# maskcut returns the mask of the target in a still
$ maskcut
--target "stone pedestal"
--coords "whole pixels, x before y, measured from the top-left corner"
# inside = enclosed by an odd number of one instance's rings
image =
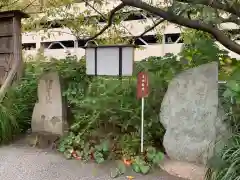
[[[59,135],[63,135],[65,130],[67,129],[66,112],[66,111],[63,100],[61,90],[60,78],[57,72],[50,72],[45,74],[41,77],[41,78],[38,85],[38,100],[39,100],[35,105],[32,118],[32,132],[35,133],[47,133]]]

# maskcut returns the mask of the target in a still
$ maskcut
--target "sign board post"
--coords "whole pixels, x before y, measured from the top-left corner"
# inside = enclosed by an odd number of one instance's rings
[[[137,98],[140,99],[141,97],[141,153],[143,153],[144,137],[144,98],[148,96],[149,91],[148,76],[146,72],[141,72],[138,74],[137,81]]]

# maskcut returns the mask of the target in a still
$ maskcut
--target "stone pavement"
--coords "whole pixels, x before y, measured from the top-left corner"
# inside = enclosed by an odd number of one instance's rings
[[[114,163],[107,163],[102,165],[98,165],[94,163],[89,163],[85,164],[80,161],[74,160],[66,160],[62,155],[57,153],[44,150],[37,149],[25,146],[15,145],[0,147],[0,179],[3,180],[111,180],[110,173],[110,169],[114,167]],[[130,175],[134,176],[136,180],[182,180],[164,172],[159,169],[155,172],[145,176],[135,174],[131,171],[120,177],[115,180],[127,180],[126,176]]]

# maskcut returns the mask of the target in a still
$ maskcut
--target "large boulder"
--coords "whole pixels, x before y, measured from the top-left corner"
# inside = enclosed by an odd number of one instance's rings
[[[166,129],[163,142],[164,147],[168,155],[172,159],[201,164],[206,164],[207,160],[211,157],[214,151],[214,145],[227,131],[227,126],[223,123],[224,117],[224,111],[219,107],[218,100],[218,65],[215,61],[211,63],[205,64],[195,68],[190,69],[180,74],[171,81],[161,106],[160,119],[161,122]]]

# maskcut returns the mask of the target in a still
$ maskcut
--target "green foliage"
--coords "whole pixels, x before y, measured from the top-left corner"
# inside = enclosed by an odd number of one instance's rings
[[[19,83],[11,88],[7,95],[6,99],[4,103],[8,108],[9,109],[14,109],[15,111],[15,116],[19,125],[19,128],[20,132],[24,132],[30,128],[31,126],[31,120],[34,104],[36,103],[37,99],[37,73],[36,75],[34,64],[27,63],[25,69],[25,73],[23,77]]]
[[[33,108],[36,101],[37,85],[37,81],[42,73],[48,71],[57,71],[61,75],[63,84],[63,95],[67,102],[68,108],[68,119],[71,125],[69,134],[64,137],[58,147],[59,151],[63,153],[67,159],[75,158],[86,161],[93,160],[99,164],[109,159],[127,159],[131,161],[131,166],[134,171],[144,174],[148,173],[153,165],[159,164],[163,157],[164,150],[162,146],[163,136],[165,131],[164,127],[160,124],[159,114],[161,103],[167,89],[169,83],[177,74],[186,69],[200,65],[208,62],[217,61],[221,62],[220,73],[223,80],[229,80],[227,87],[227,91],[221,90],[224,96],[223,101],[234,96],[237,100],[239,95],[236,85],[239,81],[234,77],[238,77],[238,69],[239,65],[236,60],[229,57],[224,50],[222,51],[215,45],[210,37],[200,32],[188,32],[194,34],[195,39],[191,38],[187,38],[187,32],[184,36],[185,45],[180,54],[180,58],[171,54],[161,57],[150,57],[140,62],[136,62],[134,66],[134,75],[131,77],[125,77],[121,80],[111,77],[90,77],[85,74],[85,62],[83,59],[79,61],[76,57],[69,57],[59,60],[53,59],[49,61],[44,61],[44,57],[38,56],[39,60],[26,63],[25,75],[19,85],[13,87],[9,92],[6,99],[0,109],[0,114],[3,118],[0,125],[0,138],[10,137],[18,131],[23,132],[29,128]],[[145,120],[144,124],[145,136],[144,134],[145,146],[149,146],[144,154],[141,154],[139,149],[140,141],[141,102],[136,97],[136,75],[142,71],[147,71],[149,78],[150,93],[145,102]],[[117,176],[125,173],[125,165],[119,162],[119,166],[113,176]],[[234,126],[238,124],[235,109],[234,113],[235,121],[231,121]]]
[[[240,179],[240,136],[239,134],[235,134],[229,139],[227,143],[224,147],[219,153],[214,156],[214,160],[211,165],[212,169],[208,169],[208,171],[206,175],[206,179],[211,180],[233,180]]]
[[[12,86],[0,107],[0,143],[5,143],[11,140],[12,140],[13,137],[19,133],[24,132],[30,128],[31,117],[32,115],[34,104],[36,103],[37,97],[37,88],[36,73],[34,70],[34,66],[31,65],[33,64],[26,64],[26,71],[20,83],[13,86]]]
[[[11,140],[12,140],[13,136],[16,132],[18,130],[18,126],[17,121],[15,115],[14,117],[15,113],[14,110],[10,110],[3,105],[1,103],[0,108],[0,143],[5,143]]]
[[[182,37],[184,41],[184,45],[182,50],[180,54],[182,56],[182,60],[186,62],[190,66],[197,66],[206,63],[214,61],[218,62],[227,58],[229,58],[228,53],[227,51],[219,49],[219,48],[215,42],[211,37],[211,36],[201,31],[199,31],[188,29],[182,35]]]
[[[219,96],[221,105],[223,106],[226,113],[227,117],[226,123],[230,129],[232,133],[231,138],[226,140],[222,139],[220,143],[222,143],[226,146],[217,147],[216,151],[213,157],[209,161],[208,167],[209,168],[206,174],[206,180],[231,180],[240,179],[240,168],[239,163],[240,155],[239,151],[240,147],[239,141],[240,142],[239,130],[240,128],[240,113],[239,109],[240,105],[240,81],[239,77],[240,69],[240,63],[236,59],[232,59],[226,56],[225,58],[221,58],[219,65],[220,72],[219,76],[222,80],[226,80],[227,82],[226,84],[220,85],[219,92]]]
[[[63,153],[68,158],[80,159],[86,161],[93,160],[99,164],[109,159],[131,159],[132,163],[132,167],[134,170],[144,174],[148,173],[153,165],[157,164],[163,159],[163,149],[162,145],[163,135],[165,131],[160,122],[159,113],[162,100],[167,89],[168,83],[171,79],[183,69],[182,63],[178,61],[176,56],[170,55],[163,57],[151,57],[140,62],[135,63],[134,72],[134,77],[120,79],[111,77],[96,77],[86,80],[89,77],[85,76],[79,83],[72,81],[73,77],[69,78],[65,87],[64,94],[68,101],[72,116],[72,123],[69,135],[63,138],[59,146],[59,151]],[[145,104],[145,146],[155,147],[155,153],[149,150],[145,156],[139,156],[140,139],[141,103],[136,97],[136,75],[141,71],[147,71],[149,78],[150,93]],[[125,172],[121,162],[119,166],[111,175],[115,177]],[[73,71],[74,76],[77,77],[82,73],[77,73]],[[66,72],[72,72],[70,67]],[[63,73],[63,78],[66,76]]]
[[[32,114],[34,106],[37,101],[37,86],[39,77],[41,76],[43,72],[51,70],[52,71],[58,71],[63,78],[63,82],[68,82],[68,85],[74,90],[75,88],[75,95],[71,96],[74,98],[74,96],[78,97],[82,94],[76,92],[82,92],[83,97],[84,86],[88,85],[82,79],[87,79],[85,73],[85,66],[84,61],[79,61],[74,57],[69,57],[65,59],[60,60],[52,59],[51,62],[42,61],[44,57],[39,56],[40,59],[36,61],[31,61],[25,64],[25,72],[23,77],[19,83],[12,86],[0,107],[0,143],[4,143],[10,140],[19,133],[23,133],[31,127],[31,122]],[[71,93],[74,94],[74,91]]]
[[[140,116],[141,109],[140,102],[136,97],[136,77],[134,76],[130,78],[123,78],[121,81],[116,78],[106,78],[102,77],[94,78],[82,96],[80,92],[76,92],[79,88],[68,86],[64,94],[65,94],[71,107],[71,110],[74,116],[74,122],[70,129],[71,131],[76,137],[80,135],[83,139],[91,139],[98,141],[106,136],[111,139],[113,144],[116,144],[116,150],[121,150],[120,154],[129,156],[134,155],[139,152]],[[170,56],[165,59],[158,57],[152,57],[145,61],[136,64],[135,71],[135,75],[139,72],[143,70],[147,71],[150,79],[150,92],[149,96],[146,100],[145,113],[146,118],[145,121],[145,141],[152,145],[154,144],[161,148],[163,133],[164,135],[164,129],[160,123],[159,116],[160,105],[167,88],[168,83],[181,69],[181,64],[177,62],[175,56]]]
[[[134,157],[132,165],[133,170],[138,173],[147,174],[150,170],[153,165],[154,165],[158,166],[161,161],[163,160],[164,156],[163,152],[157,151],[157,149],[151,146],[147,148],[144,156],[138,156]]]
[[[152,164],[158,165],[163,159],[164,158],[164,154],[161,152],[159,152],[155,149],[157,148],[152,147],[148,147],[146,151],[146,157],[148,161],[154,163]]]
[[[150,170],[150,165],[139,156],[136,156],[134,159],[132,166],[134,171],[138,173],[147,174]]]

